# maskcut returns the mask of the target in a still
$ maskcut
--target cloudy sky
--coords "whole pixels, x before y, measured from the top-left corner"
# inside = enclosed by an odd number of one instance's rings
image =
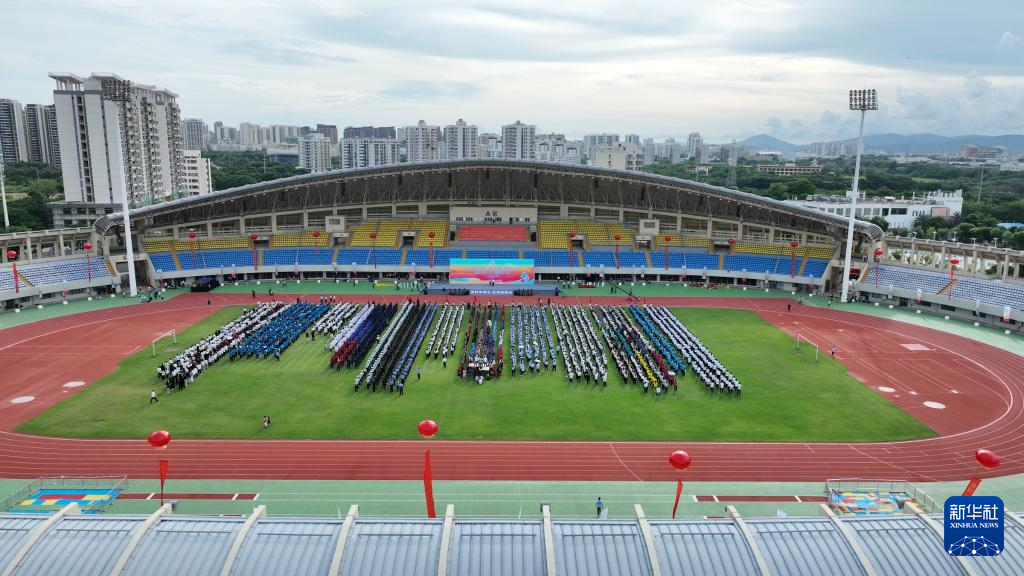
[[[1019,0],[992,0],[982,3],[942,0],[617,0],[465,0],[461,1],[289,0],[2,0],[4,40],[0,46],[0,95],[29,103],[53,101],[47,72],[113,72],[137,82],[162,86],[179,93],[183,115],[234,124],[243,121],[270,124],[406,125],[422,119],[441,126],[461,117],[489,132],[517,119],[572,136],[604,130],[659,138],[701,131],[710,140],[740,139],[761,132],[797,142],[855,136],[855,116],[847,110],[846,90],[866,86],[878,89],[881,111],[869,116],[867,132],[1007,134],[1024,132],[1024,11]]]

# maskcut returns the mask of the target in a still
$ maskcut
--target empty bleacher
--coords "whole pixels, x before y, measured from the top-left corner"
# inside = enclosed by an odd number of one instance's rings
[[[633,232],[621,225],[590,221],[562,220],[543,220],[537,224],[539,248],[548,249],[568,248],[569,233],[574,232],[585,236],[589,246],[607,246],[615,244],[614,235],[619,233],[622,237],[618,245],[629,247],[633,245]]]
[[[583,252],[583,261],[585,266],[589,266],[598,267],[603,265],[604,267],[614,268],[616,264],[614,252],[598,251]]]
[[[196,251],[194,262],[192,251],[183,251],[178,253],[178,259],[183,270],[214,268],[229,268],[233,266],[253,266],[253,255],[251,250],[243,249],[235,249],[233,250],[220,250]]]
[[[459,241],[513,242],[528,242],[530,238],[529,231],[525,226],[470,225],[463,225],[459,227],[457,237]]]
[[[666,244],[671,247],[678,247],[701,248],[707,250],[710,246],[710,241],[707,237],[699,236],[686,236],[670,232],[661,234],[655,237],[655,245],[658,247],[664,247]],[[671,240],[665,241],[665,236],[669,236]]]
[[[984,280],[958,275],[957,280],[951,291],[953,297],[969,300],[980,300],[985,303],[1001,306],[1007,306],[1019,310],[1024,309],[1024,286],[1013,284]]]
[[[540,267],[568,267],[570,262],[567,250],[528,250],[524,252],[524,258],[530,259],[534,260],[535,266]]]
[[[476,259],[518,259],[520,256],[520,251],[516,250],[467,250],[465,258]]]
[[[414,264],[418,266],[428,266],[430,263],[429,255],[430,249],[413,249],[406,252],[405,265],[410,266]],[[434,266],[448,266],[451,258],[461,258],[462,250],[438,249],[436,247],[433,251],[433,262]]]
[[[894,286],[911,290],[921,289],[925,293],[936,294],[949,283],[949,273],[937,272],[897,267],[895,266],[883,265],[878,273],[878,283],[882,286]],[[875,273],[865,276],[864,280],[868,281],[867,276],[870,276],[870,281],[874,283]]]
[[[148,256],[149,256],[155,270],[160,271],[176,271],[178,268],[171,253],[167,252],[149,252]]]
[[[263,265],[274,265],[293,264],[297,262],[301,265],[328,265],[332,263],[333,251],[328,248],[279,248],[262,250],[262,261]]]
[[[93,279],[110,277],[110,270],[102,257],[96,256],[91,256],[87,258],[78,258],[63,260],[55,260],[44,262],[30,262],[18,263],[18,274],[34,286],[39,286],[49,284],[59,284],[65,281],[69,282],[88,279],[90,268]],[[1,289],[14,289],[13,278],[10,268],[5,268],[2,274],[4,281]]]
[[[393,219],[395,220],[376,220],[357,225],[349,228],[350,236],[349,247],[398,247],[398,241],[401,231],[413,231],[417,233],[416,246],[425,248],[430,246],[429,231],[436,233],[433,242],[434,248],[447,246],[448,230],[449,223],[444,220]],[[376,233],[376,240],[370,237],[371,233]]]
[[[306,230],[308,231],[293,233],[275,233],[271,240],[271,248],[286,247],[327,247],[330,243],[330,237],[325,231],[319,230],[319,237],[314,235],[314,230]],[[243,238],[243,247],[248,244]]]
[[[715,254],[711,254],[687,252],[669,252],[669,268],[685,268],[691,270],[701,270],[706,268],[709,270],[717,270],[719,266],[719,256]],[[651,252],[651,259],[653,268],[665,268],[665,256],[664,252]]]

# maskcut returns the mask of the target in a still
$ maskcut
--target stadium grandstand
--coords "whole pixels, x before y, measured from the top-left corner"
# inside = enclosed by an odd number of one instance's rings
[[[915,576],[989,574],[990,564],[1006,574],[1024,573],[1024,562],[1019,554],[1007,554],[998,559],[954,557],[942,550],[941,516],[920,512],[884,517],[837,517],[823,504],[820,517],[743,518],[727,505],[720,519],[647,519],[641,506],[636,504],[634,520],[590,520],[552,517],[548,506],[542,506],[540,518],[518,519],[459,518],[451,504],[440,519],[423,519],[362,517],[356,504],[338,518],[267,517],[265,505],[244,516],[222,517],[175,515],[168,503],[151,515],[82,515],[74,503],[51,516],[0,515],[0,530],[3,534],[0,563],[11,574],[75,574],[79,576],[193,574],[423,575],[590,575],[727,574],[731,576],[766,574],[804,574],[827,575],[876,574]],[[1016,518],[1006,522],[1005,547],[1008,551],[1024,546],[1024,529]]]
[[[148,285],[214,276],[222,282],[279,279],[420,278],[428,281],[446,279],[451,259],[533,259],[537,282],[578,281],[677,282],[709,286],[740,285],[749,288],[826,293],[840,289],[847,221],[838,216],[788,205],[771,199],[691,181],[638,172],[531,161],[468,160],[406,164],[298,176],[135,209],[131,213],[137,275]],[[1020,273],[1024,258],[1019,251],[889,237],[871,223],[857,222],[851,283],[859,297],[896,305],[925,307],[941,313],[985,314],[1023,320],[1024,294]],[[3,236],[5,247],[0,269],[0,298],[21,306],[118,290],[127,267],[119,213],[96,220],[94,228]],[[14,273],[6,255],[9,249],[18,253],[17,292]],[[956,267],[956,278],[949,278],[949,267]]]

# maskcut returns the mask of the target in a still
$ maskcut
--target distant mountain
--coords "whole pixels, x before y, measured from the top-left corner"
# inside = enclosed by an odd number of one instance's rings
[[[964,135],[948,137],[932,134],[903,135],[899,134],[878,134],[865,137],[865,150],[882,150],[896,154],[909,152],[910,154],[933,155],[946,153],[955,154],[961,145],[971,145],[999,147],[1012,154],[1024,154],[1024,135],[1006,135],[996,136],[974,135]],[[850,143],[856,139],[848,139]]]
[[[766,134],[758,134],[739,142],[739,144],[765,152],[773,151],[780,152],[787,158],[793,158],[797,152],[807,151],[810,148],[806,145],[799,145],[784,141]]]

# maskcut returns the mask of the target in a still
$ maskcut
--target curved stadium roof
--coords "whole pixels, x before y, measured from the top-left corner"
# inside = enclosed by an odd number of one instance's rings
[[[297,176],[249,185],[130,210],[133,228],[173,226],[214,219],[367,204],[393,204],[423,202],[462,205],[510,206],[538,204],[573,204],[741,221],[747,224],[798,229],[842,239],[846,232],[846,218],[788,204],[766,197],[689,180],[642,172],[538,161],[477,159],[469,160],[405,163],[379,167],[341,170]],[[873,223],[858,221],[855,228],[859,239],[874,242],[883,238],[883,231]],[[96,220],[95,229],[104,234],[119,223],[122,216],[118,212]]]

